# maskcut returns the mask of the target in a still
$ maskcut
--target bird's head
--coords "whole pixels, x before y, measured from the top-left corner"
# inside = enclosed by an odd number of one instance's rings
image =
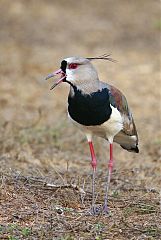
[[[63,82],[67,82],[68,83],[72,86],[74,86],[81,90],[87,89],[92,86],[98,87],[99,81],[97,72],[95,68],[91,62],[94,59],[103,59],[111,61],[113,60],[108,56],[110,55],[104,55],[96,58],[90,58],[76,57],[76,56],[63,59],[61,63],[60,69],[50,74],[46,77],[46,80],[60,74],[60,77],[54,84],[51,88],[51,90],[59,84]]]

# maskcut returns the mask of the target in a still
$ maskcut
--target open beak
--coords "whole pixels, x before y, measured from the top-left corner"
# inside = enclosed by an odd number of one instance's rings
[[[61,70],[63,69],[60,69],[48,75],[45,79],[45,80],[49,80],[48,79],[53,77],[59,74],[61,74],[61,78],[56,81],[52,86],[50,89],[51,90],[56,87],[56,86],[62,82],[64,82],[62,81],[66,78],[66,74]]]

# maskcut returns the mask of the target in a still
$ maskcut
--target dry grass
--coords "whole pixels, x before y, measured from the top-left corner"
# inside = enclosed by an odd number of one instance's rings
[[[0,188],[0,239],[57,239],[61,240],[86,239],[147,240],[160,239],[159,204],[160,200],[161,170],[161,149],[160,120],[159,116],[160,108],[159,102],[160,96],[160,62],[159,55],[160,49],[159,36],[160,30],[159,1],[144,0],[136,1],[117,0],[101,1],[92,0],[86,1],[60,0],[49,1],[0,0],[0,49],[1,53],[0,58],[0,164],[1,183]],[[139,135],[140,143],[140,154],[128,153],[115,144],[115,170],[113,174],[109,196],[110,217],[102,216],[92,217],[87,214],[91,201],[91,171],[89,150],[83,135],[68,122],[66,114],[66,104],[68,92],[68,86],[60,86],[53,92],[48,91],[51,83],[43,81],[44,76],[58,68],[59,62],[64,56],[77,55],[93,57],[105,53],[112,53],[113,58],[118,60],[119,63],[95,62],[101,79],[110,83],[121,89],[127,97],[133,112]],[[104,190],[108,157],[108,144],[100,139],[95,139],[95,147],[98,159],[97,183],[96,187],[98,193],[97,204],[103,204]]]
[[[73,172],[68,174],[65,179],[64,174],[58,175],[58,178],[51,178],[30,176],[25,177],[19,173],[13,173],[8,175],[2,174],[2,180],[1,189],[2,193],[1,206],[1,217],[4,221],[1,225],[1,231],[3,238],[11,236],[24,237],[24,239],[49,239],[104,239],[108,238],[123,239],[142,236],[142,239],[158,239],[160,233],[158,218],[159,220],[159,193],[154,189],[148,189],[142,185],[134,185],[133,182],[137,182],[138,173],[131,171],[126,171],[121,173],[114,172],[111,188],[113,189],[110,194],[109,199],[110,213],[109,217],[103,216],[93,217],[88,215],[88,208],[90,207],[91,193],[88,189],[89,187],[89,182],[84,182],[84,180],[89,178],[88,175],[79,176],[79,180],[74,179],[77,183],[73,184]],[[103,204],[103,193],[102,189],[105,179],[100,173],[98,184],[99,186],[99,195],[97,199],[97,204]],[[82,185],[85,192],[84,196],[82,189]]]

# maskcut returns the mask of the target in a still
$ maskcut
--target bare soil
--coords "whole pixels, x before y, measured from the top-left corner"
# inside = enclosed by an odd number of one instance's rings
[[[160,115],[161,111],[160,78],[160,44],[159,40],[161,27],[160,10],[160,1],[152,0],[129,1],[125,0],[90,0],[86,1],[60,0],[27,0],[0,0],[0,128],[0,173],[1,177],[0,192],[0,239],[57,239],[62,240],[85,239],[94,240],[111,239],[152,240],[161,238],[160,213],[161,161],[161,148]],[[117,63],[98,61],[93,62],[99,73],[100,79],[118,87],[126,96],[133,113],[139,136],[139,154],[125,152],[119,145],[114,145],[115,167],[112,177],[109,195],[109,204],[110,212],[109,216],[91,216],[87,214],[91,201],[91,178],[90,153],[84,135],[70,123],[67,117],[67,99],[69,86],[65,84],[58,87],[53,91],[49,91],[52,81],[44,82],[44,77],[49,73],[59,68],[60,62],[64,57],[75,55],[90,57],[101,55],[110,52]],[[98,193],[97,202],[98,206],[103,203],[104,191],[109,153],[109,147],[107,142],[101,139],[95,138],[94,143],[98,161],[96,188]]]

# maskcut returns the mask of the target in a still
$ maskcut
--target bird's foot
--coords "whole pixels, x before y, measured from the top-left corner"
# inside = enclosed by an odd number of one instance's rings
[[[108,204],[104,204],[102,210],[102,214],[105,215],[109,215],[109,209],[107,205]]]
[[[88,212],[90,214],[88,215],[96,216],[100,215],[101,211],[101,206],[97,206],[95,205],[91,207]]]

